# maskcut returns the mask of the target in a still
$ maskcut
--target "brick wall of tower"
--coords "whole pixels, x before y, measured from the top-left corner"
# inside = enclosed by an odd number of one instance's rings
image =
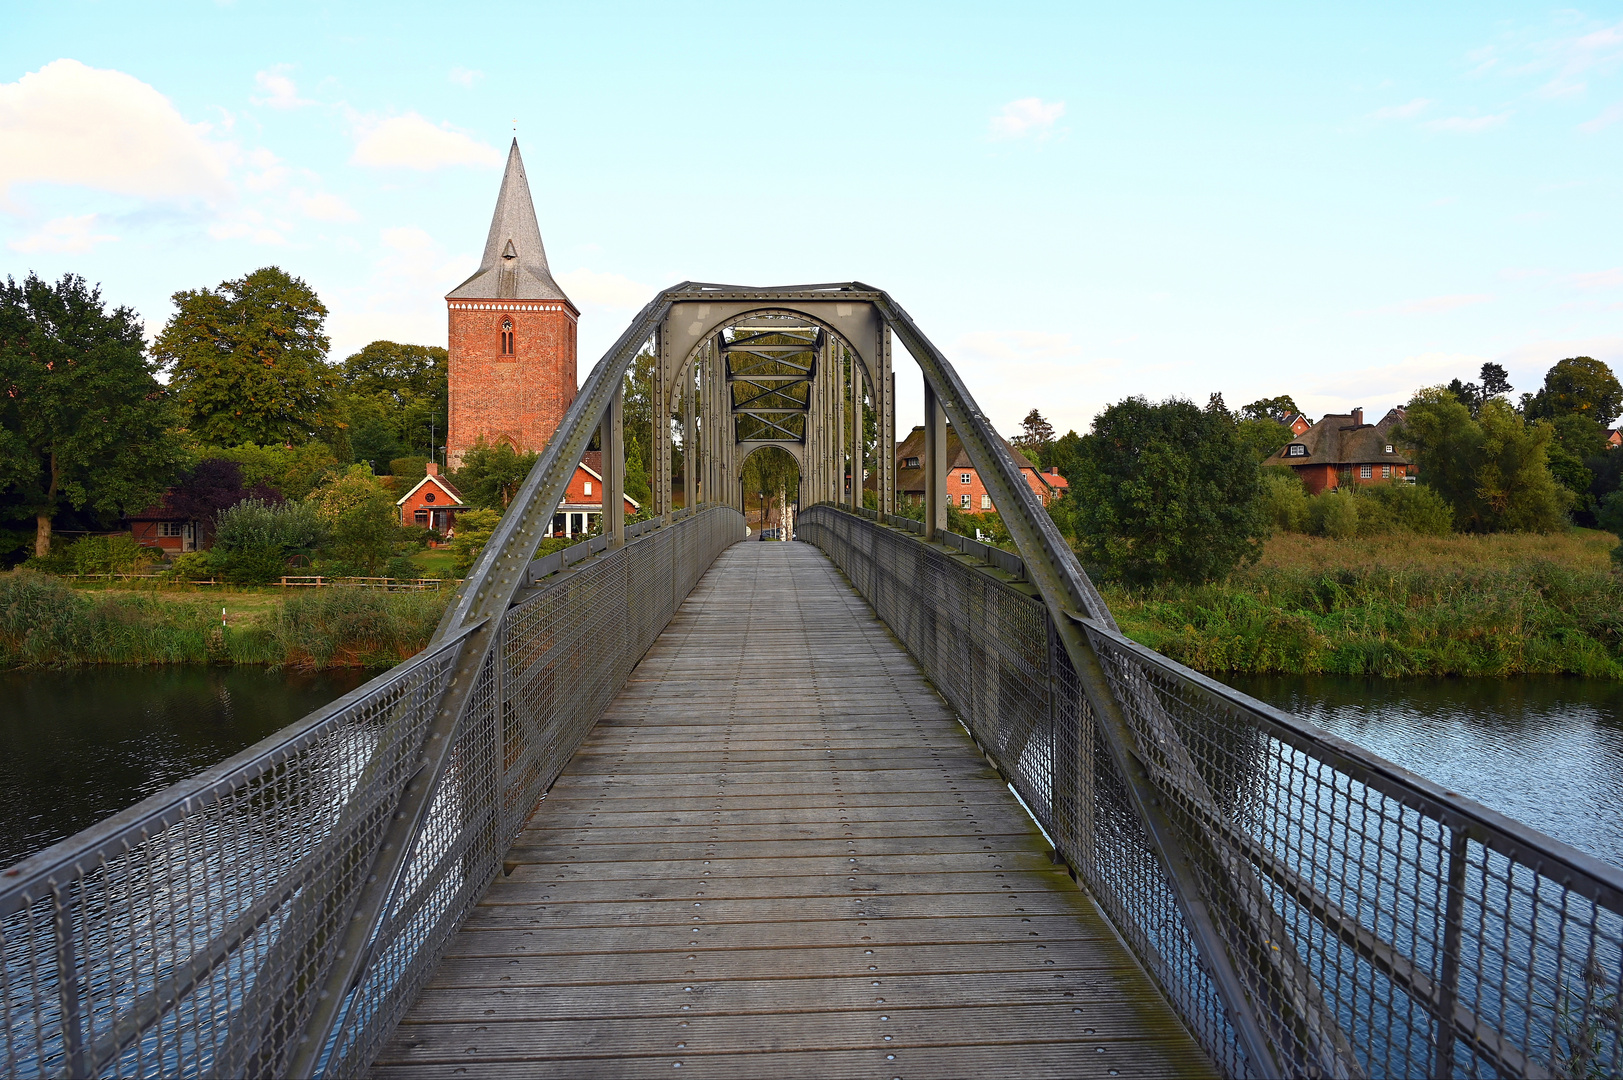
[[[449,469],[459,468],[463,454],[482,436],[490,445],[506,439],[520,452],[541,451],[559,424],[577,392],[576,335],[578,317],[568,304],[555,301],[501,300],[450,300],[448,345],[449,411],[446,451]],[[515,338],[514,355],[501,355],[501,325],[504,317],[512,320]]]

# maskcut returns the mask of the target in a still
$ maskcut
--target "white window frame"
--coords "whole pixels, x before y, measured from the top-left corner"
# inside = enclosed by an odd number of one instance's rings
[[[970,495],[964,492],[961,496],[960,508],[965,510],[970,509]]]
[[[592,481],[588,480],[584,482],[584,495],[588,496],[592,496]]]
[[[989,494],[982,494],[981,499],[981,510],[988,510],[992,509],[992,503]]]
[[[1382,465],[1382,475],[1383,479],[1390,479],[1392,475],[1392,467],[1389,465]]]
[[[1367,464],[1359,466],[1359,473],[1360,479],[1372,479],[1372,466]]]
[[[971,483],[971,473],[967,472],[962,472],[960,475],[960,483],[966,485]]]
[[[1307,456],[1307,448],[1301,444],[1291,444],[1287,450],[1286,457],[1302,457]]]

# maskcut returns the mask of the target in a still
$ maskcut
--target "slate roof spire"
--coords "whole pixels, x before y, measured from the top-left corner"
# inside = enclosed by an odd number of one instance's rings
[[[575,307],[551,275],[516,137],[512,143],[480,267],[477,272],[447,295],[447,299],[498,298],[560,300]]]

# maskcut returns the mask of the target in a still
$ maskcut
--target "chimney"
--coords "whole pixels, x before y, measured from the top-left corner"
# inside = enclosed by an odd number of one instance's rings
[[[1353,427],[1362,426],[1364,423],[1362,406],[1353,409],[1351,414]]]
[[[438,467],[437,462],[431,460],[426,463],[425,470],[427,476],[434,476],[438,475]]]

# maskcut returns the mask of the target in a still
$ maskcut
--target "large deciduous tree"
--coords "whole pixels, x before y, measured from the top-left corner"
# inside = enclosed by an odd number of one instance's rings
[[[377,462],[381,466],[397,458],[421,456],[438,460],[438,448],[445,440],[448,404],[447,350],[437,347],[375,341],[345,359],[338,368],[347,396],[346,406],[352,450],[357,459]]]
[[[1268,527],[1261,517],[1259,468],[1253,453],[1240,441],[1233,417],[1216,400],[1204,411],[1187,400],[1172,399],[1156,405],[1138,396],[1110,406],[1094,420],[1093,432],[1081,439],[1069,498],[1083,555],[1116,577],[1135,583],[1175,580],[1199,582],[1221,579],[1238,566],[1256,560]]]
[[[1408,406],[1398,437],[1415,449],[1421,482],[1437,490],[1453,508],[1456,526],[1466,531],[1552,531],[1562,526],[1573,497],[1556,482],[1548,466],[1548,452],[1556,432],[1547,421],[1526,422],[1503,398],[1491,397],[1481,403],[1477,417],[1446,388],[1434,388],[1418,392]]]
[[[305,282],[276,267],[265,267],[238,279],[223,281],[217,289],[185,290],[172,296],[177,309],[154,345],[157,356],[171,371],[171,387],[181,411],[181,422],[200,443],[233,447],[243,443],[301,445],[335,423],[333,396],[339,380],[326,360],[329,341],[322,329],[328,310]]]
[[[1611,424],[1623,411],[1623,387],[1606,363],[1590,357],[1581,356],[1558,361],[1546,374],[1544,386],[1536,395],[1524,396],[1524,411],[1529,419],[1554,419],[1562,415],[1575,414],[1587,417],[1603,428]]]
[[[8,516],[35,519],[35,552],[40,558],[50,553],[53,517],[66,510],[88,511],[106,523],[151,504],[179,471],[182,455],[168,431],[173,412],[148,356],[138,316],[128,306],[107,310],[99,291],[71,273],[52,285],[31,274],[21,285],[9,278],[0,289],[0,496]]]
[[[520,454],[506,441],[490,446],[481,437],[463,456],[462,465],[455,475],[455,484],[471,507],[504,511],[533,467],[539,455],[535,453]]]

